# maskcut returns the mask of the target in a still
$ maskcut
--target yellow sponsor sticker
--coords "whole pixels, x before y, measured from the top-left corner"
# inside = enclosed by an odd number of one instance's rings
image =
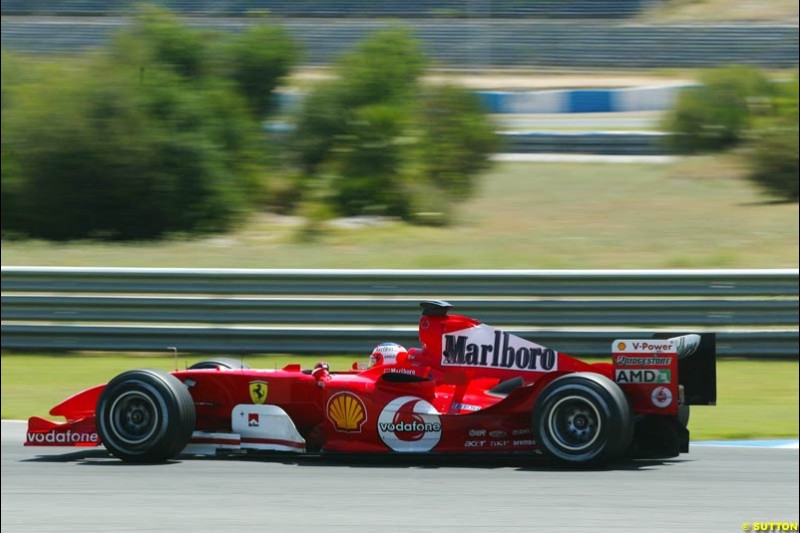
[[[264,381],[258,380],[256,381],[251,381],[249,384],[249,391],[251,400],[255,404],[264,404],[267,398],[268,392],[268,383]]]
[[[366,421],[366,409],[362,400],[357,396],[348,392],[342,392],[334,395],[329,399],[326,410],[328,418],[337,432],[355,433],[360,432],[363,425]]]

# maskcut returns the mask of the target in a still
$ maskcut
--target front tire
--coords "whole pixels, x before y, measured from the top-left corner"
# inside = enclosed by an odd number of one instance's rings
[[[206,360],[194,364],[189,367],[189,370],[204,369],[214,369],[219,368],[237,370],[246,370],[251,368],[240,360],[232,358],[222,357],[212,359]]]
[[[628,450],[633,434],[633,424],[630,406],[623,392],[617,384],[600,374],[583,372],[563,376],[548,384],[538,398],[532,414],[533,433],[545,453],[561,462],[578,465],[602,464],[618,458]]]
[[[96,424],[101,441],[112,454],[126,462],[147,463],[164,462],[178,455],[190,441],[195,423],[195,412],[193,400],[186,386],[173,375],[157,370],[141,369],[122,373],[108,383],[99,397],[96,409]]]

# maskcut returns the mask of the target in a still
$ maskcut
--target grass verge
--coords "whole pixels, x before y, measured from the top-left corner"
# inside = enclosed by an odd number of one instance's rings
[[[693,440],[798,437],[798,361],[784,361],[722,360],[718,362],[718,405],[714,407],[695,407],[691,413],[690,428]],[[46,416],[50,408],[70,395],[88,387],[108,381],[117,374],[128,369],[146,367],[172,371],[175,367],[174,359],[163,356],[120,356],[90,355],[79,356],[3,354],[1,359],[2,371],[1,403],[3,419],[25,419],[32,415]],[[311,367],[320,359],[315,356],[271,356],[267,357],[246,357],[245,362],[253,368],[279,368],[290,362],[299,362],[305,367]],[[351,355],[326,358],[334,369],[348,369],[356,358]],[[178,358],[178,367],[182,368],[205,358],[201,356],[182,357]]]
[[[454,204],[455,224],[445,228],[413,226],[393,221],[321,227],[309,238],[302,219],[264,214],[254,216],[235,232],[211,237],[122,244],[86,242],[60,244],[37,241],[2,241],[3,265],[156,267],[319,268],[780,268],[798,267],[798,203],[774,203],[742,177],[746,172],[740,159],[732,155],[682,159],[672,164],[524,163],[501,163],[485,176],[474,199]]]

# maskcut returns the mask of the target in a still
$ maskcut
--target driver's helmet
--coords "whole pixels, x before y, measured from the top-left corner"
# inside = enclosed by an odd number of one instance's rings
[[[371,367],[379,365],[394,364],[398,361],[398,357],[402,354],[408,355],[406,348],[398,344],[389,342],[385,342],[378,345],[374,348],[370,357],[370,361],[369,366]]]

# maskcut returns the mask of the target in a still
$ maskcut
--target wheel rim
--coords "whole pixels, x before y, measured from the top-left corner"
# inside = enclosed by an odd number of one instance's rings
[[[147,441],[156,431],[160,419],[158,410],[154,401],[145,393],[138,391],[130,391],[122,394],[114,401],[109,411],[110,428],[116,438],[130,445],[140,444]]]
[[[593,403],[585,398],[578,396],[569,396],[559,400],[550,411],[548,419],[548,428],[550,434],[560,447],[575,452],[581,452],[591,447],[599,437],[602,423],[599,411]]]

